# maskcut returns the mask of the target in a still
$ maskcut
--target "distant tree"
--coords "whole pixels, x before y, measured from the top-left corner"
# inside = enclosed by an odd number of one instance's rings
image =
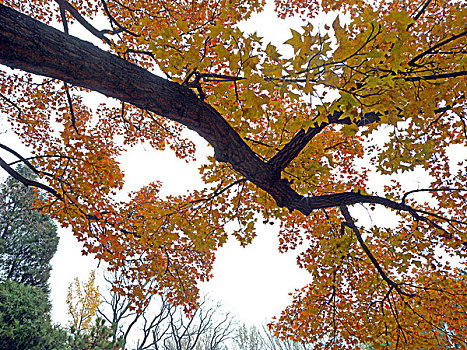
[[[46,288],[51,268],[50,262],[57,249],[59,239],[57,235],[57,228],[54,222],[47,216],[39,212],[34,206],[37,191],[33,188],[26,186],[12,177],[8,177],[4,183],[0,184],[0,280],[11,280],[21,283]],[[15,170],[26,178],[33,180],[35,176],[33,172],[23,165]]]
[[[95,271],[93,270],[90,274],[89,279],[83,283],[76,277],[73,282],[69,286],[66,302],[68,306],[68,313],[71,318],[71,329],[78,333],[81,332],[88,333],[92,330],[93,326],[92,324],[96,318],[98,308],[101,302],[101,299],[98,287],[95,281]]]
[[[114,341],[112,338],[113,333],[111,328],[105,326],[105,322],[103,319],[97,318],[94,325],[90,328],[89,332],[79,332],[73,327],[71,331],[71,335],[69,339],[67,350],[117,350],[121,349],[121,340]]]
[[[52,326],[49,313],[51,309],[47,294],[42,288],[21,284],[15,281],[5,281],[0,283],[0,349],[5,350],[41,350],[64,349],[66,344],[67,336],[64,331],[56,327]]]
[[[255,327],[248,327],[244,324],[237,329],[237,333],[235,338],[235,342],[237,349],[242,350],[260,350],[264,349],[265,341],[260,331]]]
[[[95,271],[92,270],[86,282],[81,282],[77,277],[69,286],[66,302],[68,306],[68,312],[71,318],[70,331],[71,334],[69,338],[68,349],[73,350],[114,350],[121,349],[122,340],[113,337],[114,331],[105,325],[105,321],[97,316],[97,310],[102,301],[96,281]]]
[[[99,313],[111,326],[114,332],[114,339],[123,338],[123,348],[141,350],[145,349],[168,350],[227,350],[226,344],[233,338],[235,330],[233,317],[222,310],[219,304],[213,304],[206,298],[201,299],[198,307],[193,310],[189,317],[182,308],[175,306],[163,295],[157,296],[149,292],[154,286],[155,280],[152,280],[141,289],[142,296],[146,301],[143,307],[138,309],[132,299],[118,293],[113,289],[103,295],[104,302],[99,309]],[[109,285],[123,285],[127,283],[123,274],[114,271],[112,275],[108,274],[105,278]]]
[[[280,338],[276,336],[268,330],[263,328],[263,332],[265,341],[265,350],[310,350],[315,348],[314,344],[297,342],[284,337]]]
[[[42,214],[34,207],[37,191],[10,177],[0,184],[0,339],[0,350],[29,350],[66,349],[67,335],[65,331],[52,325],[50,317],[51,306],[48,297],[48,287],[47,283],[51,268],[50,261],[57,249],[58,241],[56,224],[47,216]],[[27,179],[35,179],[34,173],[24,166],[19,166],[15,170]]]
[[[235,340],[236,349],[239,350],[310,350],[314,348],[312,344],[307,344],[293,341],[286,338],[280,338],[276,336],[266,328],[259,329],[254,326],[248,327],[244,324],[237,329]]]
[[[227,313],[222,312],[219,304],[215,305],[210,305],[209,301],[205,298],[200,300],[199,306],[195,309],[190,317],[187,317],[181,308],[170,305],[170,308],[166,325],[169,326],[165,332],[160,332],[164,328],[160,327],[158,333],[152,332],[159,339],[158,344],[154,341],[157,338],[153,336],[153,342],[155,349],[166,350],[227,350],[226,342],[233,337],[234,330],[232,317]],[[146,348],[137,348],[142,350]]]

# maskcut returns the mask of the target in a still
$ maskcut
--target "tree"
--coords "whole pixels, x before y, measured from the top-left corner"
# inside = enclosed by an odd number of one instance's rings
[[[325,348],[351,348],[376,339],[379,347],[429,348],[440,343],[453,347],[466,321],[466,278],[458,272],[466,263],[466,166],[463,158],[458,165],[450,163],[450,146],[466,147],[465,10],[463,1],[387,0],[378,2],[350,1],[276,1],[276,10],[282,17],[297,13],[309,20],[318,10],[346,10],[352,22],[343,26],[338,16],[332,24],[317,28],[307,23],[286,42],[294,50],[291,56],[281,56],[280,49],[255,34],[244,33],[237,24],[262,9],[263,2],[254,0],[147,1],[140,3],[125,1],[32,0],[28,2],[9,0],[0,8],[0,63],[22,71],[2,71],[2,107],[14,129],[34,155],[27,159],[8,146],[0,146],[38,173],[40,180],[27,180],[0,158],[0,166],[17,180],[46,191],[41,203],[63,225],[71,225],[76,236],[85,243],[85,253],[92,253],[124,272],[131,282],[116,289],[144,306],[144,285],[154,277],[158,282],[154,293],[169,289],[169,301],[193,308],[196,304],[198,281],[210,279],[215,252],[227,239],[226,222],[238,222],[232,234],[245,246],[254,238],[256,218],[280,223],[280,252],[303,246],[297,264],[310,272],[310,284],[295,292],[293,302],[272,325],[276,335]],[[178,158],[192,159],[195,145],[180,135],[183,126],[195,131],[214,148],[214,155],[200,170],[207,187],[182,196],[159,197],[160,183],[156,181],[135,192],[127,203],[114,200],[124,180],[116,158],[137,141],[148,141],[155,149],[172,148]],[[371,209],[382,207],[395,212],[399,220],[391,228],[381,219],[366,228],[354,220],[356,203]],[[426,187],[408,188],[398,181],[399,174],[420,169],[429,175]],[[120,101],[119,108],[106,103],[92,111],[85,103],[86,88]],[[102,42],[107,52],[68,34],[76,21]],[[389,179],[383,188],[373,189],[361,159]],[[99,30],[88,20],[96,16],[108,18],[108,29]],[[63,33],[41,22],[62,21]],[[158,67],[167,79],[150,73]],[[458,265],[451,264],[447,257],[455,257]]]
[[[242,325],[242,326],[238,328],[235,340],[236,346],[237,344],[238,349],[245,350],[260,350],[265,348],[265,341],[260,331],[256,327],[252,327],[248,328],[246,325]]]
[[[187,317],[181,308],[169,302],[164,294],[157,296],[147,291],[143,308],[139,310],[132,299],[116,293],[113,289],[117,285],[127,284],[125,276],[115,271],[111,274],[106,274],[105,279],[109,285],[109,291],[102,296],[104,301],[99,310],[99,314],[111,325],[114,340],[123,339],[123,349],[133,349],[142,350],[146,349],[167,350],[223,350],[227,349],[226,343],[233,337],[234,329],[234,321],[230,314],[223,312],[219,304],[213,304],[207,297],[203,297],[196,309]],[[156,283],[154,279],[146,286],[146,290],[153,288]]]
[[[75,280],[75,289],[71,285],[67,301],[71,311],[76,318],[72,334],[68,335],[63,329],[52,325],[50,317],[51,307],[48,297],[48,280],[51,268],[50,261],[57,249],[58,241],[56,224],[49,217],[43,214],[35,207],[37,194],[35,188],[28,188],[10,176],[0,187],[0,226],[2,234],[0,244],[0,269],[3,281],[0,285],[0,348],[5,350],[26,349],[36,350],[59,349],[95,350],[102,349],[116,350],[120,348],[106,339],[111,332],[98,319],[95,326],[90,325],[91,320],[86,311],[96,313],[98,305],[93,306],[93,300],[89,300],[95,290],[93,273],[85,286],[86,296],[82,296],[81,286],[79,280]],[[36,178],[29,168],[20,165],[15,171],[24,177],[32,180]],[[81,298],[73,304],[73,291]],[[81,329],[88,330],[87,334],[80,334]],[[78,310],[80,302],[84,306]]]
[[[98,287],[95,281],[95,271],[92,270],[87,281],[83,283],[76,277],[74,281],[69,285],[67,298],[68,312],[71,317],[70,334],[68,341],[68,349],[73,350],[117,350],[122,349],[122,340],[113,336],[113,330],[105,325],[105,320],[97,316],[98,307],[102,302]]]
[[[288,339],[281,339],[273,335],[270,331],[265,328],[260,330],[254,326],[252,327],[248,327],[243,325],[237,329],[237,334],[235,341],[238,350],[309,350],[314,349],[316,344],[306,344],[292,341]]]
[[[74,280],[69,286],[66,302],[68,306],[68,312],[71,317],[71,328],[78,332],[90,332],[93,326],[92,325],[96,318],[98,308],[102,301],[101,298],[98,287],[95,282],[95,271],[93,270],[90,274],[89,278],[86,283],[81,283],[77,277]]]
[[[15,281],[5,281],[0,283],[0,348],[6,350],[21,350],[25,349],[36,350],[43,350],[64,349],[66,344],[67,336],[63,330],[52,326],[49,313],[51,308],[47,294],[42,288],[21,284]]]
[[[28,188],[12,177],[8,177],[5,182],[0,184],[0,337],[0,348],[5,350],[40,349],[64,349],[67,339],[66,332],[57,327],[52,325],[50,317],[51,306],[48,297],[48,280],[51,268],[50,261],[56,251],[58,243],[57,230],[56,226],[48,216],[41,214],[35,206],[37,194],[35,188]],[[15,171],[26,178],[34,179],[32,172],[24,166],[18,166]]]
[[[47,216],[43,214],[35,208],[36,190],[25,186],[19,181],[9,176],[6,181],[0,185],[0,278],[15,281],[19,283],[48,288],[47,282],[50,275],[51,266],[50,262],[57,249],[59,239],[57,235],[57,228],[54,222]],[[23,177],[33,180],[35,175],[27,167],[22,166],[14,170]]]
[[[112,338],[112,330],[105,325],[105,320],[96,317],[95,323],[88,332],[80,332],[72,327],[71,334],[69,337],[66,349],[73,350],[118,350],[122,349],[120,340],[114,341]]]

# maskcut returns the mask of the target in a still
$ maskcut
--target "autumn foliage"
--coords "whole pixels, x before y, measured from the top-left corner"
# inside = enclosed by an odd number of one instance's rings
[[[1,69],[1,111],[33,156],[26,159],[2,142],[0,147],[34,169],[41,181],[25,181],[1,158],[0,165],[14,177],[47,193],[38,206],[72,231],[85,246],[84,254],[92,253],[124,273],[131,283],[117,285],[113,288],[144,306],[145,282],[157,278],[153,293],[169,289],[169,300],[191,307],[196,303],[199,281],[209,280],[216,251],[232,234],[243,246],[253,241],[256,220],[280,223],[279,251],[298,250],[297,265],[310,272],[310,283],[294,293],[293,302],[271,326],[278,336],[315,344],[317,348],[357,348],[363,344],[386,348],[408,348],[465,347],[467,279],[465,269],[467,245],[466,86],[466,15],[464,1],[401,0],[372,2],[360,1],[275,1],[277,15],[283,18],[296,15],[308,22],[299,30],[293,30],[286,44],[293,54],[283,55],[283,49],[241,29],[241,23],[263,9],[264,1],[216,0],[197,1],[57,0],[1,0],[3,4],[41,22],[59,24],[66,36],[45,27],[37,42],[53,49],[16,49],[16,44],[34,23],[22,17],[0,8],[0,63],[23,70]],[[125,182],[117,159],[138,142],[148,142],[154,149],[172,149],[175,156],[190,161],[195,157],[195,144],[181,134],[185,126],[197,132],[213,146],[215,152],[199,170],[207,187],[179,196],[159,196],[161,183],[156,180],[131,194],[127,202],[115,199]],[[398,221],[389,223],[380,217],[365,227],[352,217],[356,203],[368,209],[383,208],[396,214]],[[72,38],[76,21],[86,28],[89,40],[97,40],[109,53],[106,65],[92,58],[99,52]],[[408,187],[398,179],[402,173],[423,170],[430,185],[422,188]],[[105,97],[96,109],[85,104],[89,88],[120,99],[118,103]],[[386,186],[376,190],[368,180],[370,168],[387,176]],[[117,84],[108,83],[123,71],[112,70],[113,64],[121,64],[126,74],[142,77]],[[314,20],[321,12],[342,11],[333,22],[319,26]],[[122,59],[152,72],[162,71],[167,80],[155,79]],[[68,41],[76,49],[63,59],[57,59]],[[18,25],[3,25],[17,15]],[[81,51],[90,53],[81,61],[75,58]],[[102,80],[86,71],[102,72]]]
[[[82,282],[76,277],[68,287],[68,292],[66,301],[68,308],[68,313],[71,318],[71,327],[78,332],[89,332],[92,328],[92,324],[95,320],[98,308],[102,301],[100,293],[95,281],[95,271],[91,271],[89,278],[86,282]]]

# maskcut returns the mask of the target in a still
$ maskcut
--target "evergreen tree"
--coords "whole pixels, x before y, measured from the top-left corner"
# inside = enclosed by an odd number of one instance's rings
[[[5,350],[41,350],[64,349],[67,337],[64,331],[52,326],[50,318],[50,305],[47,294],[42,288],[22,284],[15,281],[5,281],[0,284],[0,349]]]
[[[35,190],[27,187],[12,177],[8,177],[5,182],[0,184],[0,334],[0,349],[7,350],[64,349],[67,339],[66,332],[52,325],[50,318],[51,305],[48,299],[48,287],[47,283],[51,268],[50,261],[57,249],[58,241],[57,228],[53,221],[47,216],[34,209]],[[34,179],[36,175],[28,168],[20,165],[16,172],[29,179]]]
[[[88,334],[81,334],[72,330],[71,334],[60,328],[52,325],[50,317],[51,306],[48,297],[48,281],[51,269],[50,261],[57,250],[58,240],[56,224],[49,217],[39,212],[34,206],[36,193],[34,189],[27,187],[12,177],[8,177],[4,183],[0,184],[0,281],[0,346],[1,350],[85,350],[118,349],[117,345],[107,340],[111,331],[98,321]],[[16,170],[20,175],[31,180],[36,178],[35,174],[28,168],[20,165]]]
[[[46,288],[51,268],[50,261],[57,249],[59,239],[57,235],[57,228],[54,222],[47,216],[34,209],[34,204],[36,192],[32,187],[27,187],[12,177],[8,177],[6,181],[0,185],[0,280],[11,280],[21,283]],[[35,179],[34,173],[26,167],[18,167],[17,171],[23,176],[30,179]]]

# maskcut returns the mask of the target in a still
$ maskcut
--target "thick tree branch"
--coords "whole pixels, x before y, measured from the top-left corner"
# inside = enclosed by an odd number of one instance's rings
[[[302,129],[277,153],[267,162],[273,167],[274,171],[279,172],[279,173],[287,167],[299,154],[311,140],[311,139],[325,128],[328,124],[323,123],[319,126],[310,127],[306,132]]]
[[[195,131],[214,147],[215,156],[218,161],[231,163],[238,172],[262,188],[269,188],[274,181],[270,166],[264,163],[249,147],[238,134],[213,107],[199,99],[190,89],[157,76],[144,69],[102,50],[87,42],[65,34],[3,5],[0,5],[0,63],[36,74],[56,78],[74,85],[90,89],[131,104],[139,108],[150,111],[169,119],[180,123]]]
[[[238,134],[213,107],[199,99],[189,88],[154,75],[148,71],[79,39],[67,35],[3,5],[0,5],[0,63],[32,73],[59,79],[74,85],[93,90],[180,123],[195,131],[213,146],[216,159],[220,162],[229,162],[237,172],[273,197],[279,207],[285,207],[291,211],[298,210],[308,216],[312,210],[361,203],[371,203],[380,204],[396,210],[408,211],[417,220],[425,219],[409,206],[380,197],[351,192],[309,197],[304,197],[295,191],[287,180],[280,178],[281,173],[274,166],[265,162],[255,154]],[[368,114],[360,121],[362,125],[379,120],[379,115]],[[329,122],[348,123],[351,119],[339,119],[339,115],[332,115]],[[299,144],[298,151],[302,149],[308,141],[305,137]],[[50,189],[38,184],[42,188],[52,193]],[[10,173],[12,169],[6,165],[5,169]],[[287,162],[281,161],[280,166]]]

